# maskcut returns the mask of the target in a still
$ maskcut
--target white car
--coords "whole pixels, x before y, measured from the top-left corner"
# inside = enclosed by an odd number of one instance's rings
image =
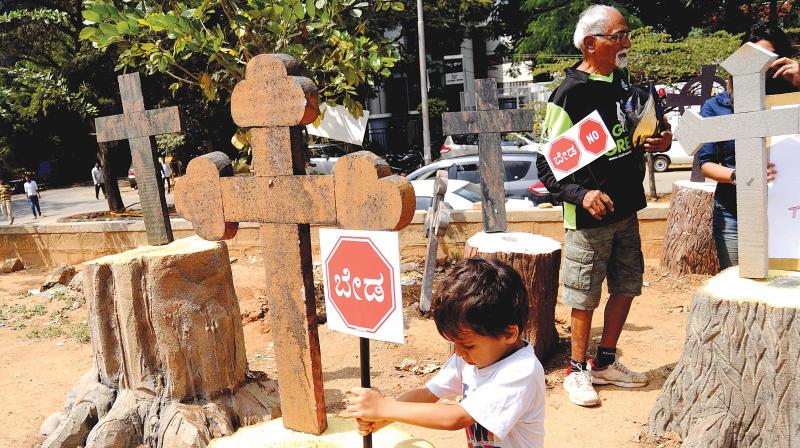
[[[481,205],[481,190],[480,185],[461,180],[448,179],[447,190],[444,197],[444,202],[448,204],[453,210],[465,210],[480,209]],[[426,210],[431,206],[433,199],[433,188],[435,179],[428,179],[424,180],[416,180],[410,182],[414,188],[416,197],[416,210]],[[506,199],[506,209],[510,210],[531,209],[536,207],[532,201],[525,199]]]
[[[477,134],[466,134],[468,135],[450,136],[446,136],[444,141],[440,149],[440,158],[444,159],[468,155],[477,155],[479,150],[478,139]],[[511,133],[502,134],[501,143],[501,147],[503,151],[539,152],[540,146],[537,141],[527,134],[513,132]]]
[[[681,165],[691,165],[693,162],[693,157],[686,152],[680,143],[681,142],[674,140],[671,147],[667,152],[661,153],[653,153],[654,161],[653,159],[654,172],[665,172],[672,165],[680,164]]]

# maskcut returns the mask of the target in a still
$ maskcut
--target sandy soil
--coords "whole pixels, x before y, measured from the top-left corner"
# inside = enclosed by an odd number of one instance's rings
[[[688,307],[693,292],[704,277],[673,278],[663,275],[654,268],[648,268],[643,296],[635,302],[620,342],[620,355],[629,367],[647,372],[652,382],[643,389],[623,389],[608,385],[599,389],[603,404],[596,408],[581,408],[571,404],[561,386],[568,357],[569,310],[559,305],[557,311],[558,330],[562,337],[561,350],[544,363],[547,374],[546,446],[646,447],[677,447],[680,443],[672,438],[652,438],[644,436],[643,429],[661,386],[681,354]],[[38,433],[43,419],[63,406],[65,395],[92,363],[91,347],[85,333],[86,306],[79,300],[59,294],[51,298],[28,291],[37,289],[47,277],[47,271],[28,270],[0,276],[0,394],[5,404],[0,411],[1,447],[37,447],[43,439]],[[414,304],[419,287],[411,286],[404,289],[407,341],[405,345],[372,342],[372,384],[390,397],[421,384],[436,373],[416,374],[410,371],[413,367],[439,366],[448,356],[449,346],[438,334],[432,321],[419,317]],[[269,313],[264,303],[264,285],[261,259],[251,258],[233,263],[234,280],[241,306],[250,369],[275,374],[274,356],[269,325],[262,318]],[[326,326],[320,326],[326,399],[329,412],[342,411],[342,399],[346,390],[359,384],[358,341],[354,337],[329,331]],[[415,428],[407,428],[416,436],[425,438],[442,448],[463,446],[464,436],[461,431],[439,432]],[[602,314],[597,312],[592,333],[594,345],[602,330]],[[406,370],[399,370],[404,360],[412,366]]]

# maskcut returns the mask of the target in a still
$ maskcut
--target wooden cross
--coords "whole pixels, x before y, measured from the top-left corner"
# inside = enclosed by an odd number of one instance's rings
[[[725,86],[725,81],[716,75],[716,65],[703,65],[699,76],[689,80],[685,84],[677,94],[672,93],[668,93],[666,97],[665,108],[665,113],[677,109],[682,115],[685,111],[685,108],[691,106],[702,106],[713,94],[713,88],[714,84]],[[700,170],[699,161],[696,157],[693,161],[692,172],[690,178],[691,182],[705,182],[705,177]],[[700,88],[699,95],[693,93],[699,83]]]
[[[748,278],[766,278],[768,273],[767,177],[766,173],[768,158],[765,138],[772,136],[800,133],[800,106],[766,110],[765,105],[765,71],[778,56],[751,43],[746,43],[724,61],[721,66],[733,76],[735,103],[735,113],[731,115],[703,118],[693,111],[684,112],[680,125],[676,131],[676,136],[691,153],[695,154],[704,143],[734,139],[736,156],[737,204],[740,276]]]
[[[685,112],[685,108],[691,106],[701,106],[712,96],[714,84],[725,85],[725,81],[716,75],[716,65],[702,65],[700,76],[689,80],[677,94],[673,93],[667,93],[665,108],[665,112],[677,109],[681,114]],[[698,83],[700,87],[699,95],[692,93]]]
[[[128,139],[134,165],[147,236],[149,245],[163,245],[174,241],[171,227],[160,169],[152,140],[153,135],[181,132],[179,108],[175,107],[150,110],[145,109],[138,72],[118,76],[123,109],[123,114],[96,118],[95,123],[98,143]]]
[[[500,136],[501,132],[527,131],[532,130],[533,118],[533,111],[529,109],[498,110],[496,81],[492,79],[476,80],[476,111],[452,112],[443,113],[442,120],[443,131],[445,135],[479,134],[479,170],[481,182],[484,232],[504,232],[507,228],[505,208],[504,169]]]
[[[415,209],[415,197],[412,185],[403,177],[392,175],[390,166],[372,153],[362,151],[340,158],[334,167],[334,176],[305,176],[301,127],[314,121],[318,114],[317,88],[309,79],[296,76],[300,68],[294,58],[284,55],[259,55],[248,62],[245,79],[236,85],[232,95],[231,108],[233,119],[240,127],[251,127],[251,144],[253,149],[252,176],[233,177],[227,156],[219,152],[196,158],[189,163],[186,174],[176,185],[175,197],[176,209],[192,223],[199,236],[211,240],[229,239],[235,235],[240,221],[259,222],[266,275],[270,317],[275,345],[282,413],[286,428],[320,435],[327,427],[315,306],[310,229],[310,224],[369,230],[399,230],[411,222]]]
[[[449,225],[451,208],[444,201],[444,196],[447,190],[448,178],[447,170],[437,170],[433,188],[433,197],[432,204],[428,209],[425,218],[424,232],[428,242],[420,301],[420,311],[426,314],[430,310],[432,301],[433,279],[435,271],[439,237],[444,236]]]

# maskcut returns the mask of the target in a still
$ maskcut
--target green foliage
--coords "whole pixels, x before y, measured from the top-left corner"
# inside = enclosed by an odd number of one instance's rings
[[[186,134],[170,133],[172,134],[165,134],[154,136],[159,153],[163,154],[166,156],[173,156],[178,150],[182,146],[186,143]]]
[[[559,0],[525,0],[522,10],[531,16],[524,36],[516,46],[515,52],[518,56],[522,55],[545,54],[577,54],[578,50],[573,46],[573,35],[578,18],[582,11],[595,2],[590,0],[577,0],[573,1]],[[640,21],[629,13],[625,6],[618,1],[611,1],[606,4],[618,8],[626,17],[631,27],[635,28],[641,25]]]
[[[438,116],[445,112],[449,112],[448,104],[446,100],[439,98],[432,97],[428,99],[428,109],[430,116]],[[417,108],[418,111],[421,111],[421,104]]]
[[[701,66],[705,64],[719,64],[740,46],[741,36],[731,34],[724,31],[719,31],[709,34],[698,32],[690,33],[686,38],[674,38],[668,34],[656,32],[650,27],[644,27],[634,31],[631,38],[632,46],[629,58],[629,70],[633,78],[638,82],[646,80],[664,84],[670,84],[697,76],[700,72]],[[546,73],[559,74],[580,60],[579,56],[558,58],[536,66],[533,74]],[[718,72],[718,76],[726,76],[721,67]]]
[[[306,75],[316,82],[322,101],[344,104],[355,116],[362,116],[363,107],[359,100],[359,86],[374,84],[378,78],[388,76],[399,56],[394,45],[383,37],[380,31],[369,32],[369,17],[375,14],[405,9],[403,3],[378,0],[372,4],[353,0],[191,0],[183,2],[160,2],[145,0],[138,3],[125,2],[120,9],[110,0],[86,0],[83,15],[85,26],[79,36],[101,49],[115,47],[120,50],[117,69],[142,69],[148,73],[164,73],[176,80],[169,88],[175,92],[186,84],[200,88],[208,99],[217,99],[220,90],[231,91],[236,83],[243,78],[246,64],[254,55],[262,53],[286,53],[300,60],[307,70]]]

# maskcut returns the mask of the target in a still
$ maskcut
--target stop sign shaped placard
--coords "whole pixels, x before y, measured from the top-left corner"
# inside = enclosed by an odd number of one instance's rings
[[[598,155],[606,151],[607,137],[603,124],[593,119],[587,119],[579,125],[579,138],[584,149],[593,154]]]
[[[555,139],[551,144],[548,153],[548,158],[553,169],[564,172],[568,172],[578,166],[580,162],[580,157],[581,151],[578,149],[577,144],[573,139],[563,136]]]
[[[371,337],[379,332],[392,314],[400,309],[398,303],[401,299],[395,288],[398,281],[396,269],[374,241],[369,237],[339,235],[336,239],[332,247],[324,260],[325,292],[329,304],[334,310],[328,309],[329,319],[329,326],[340,322],[332,317],[341,318],[341,322],[351,333],[366,337]],[[401,339],[402,343],[402,318],[400,319]]]

